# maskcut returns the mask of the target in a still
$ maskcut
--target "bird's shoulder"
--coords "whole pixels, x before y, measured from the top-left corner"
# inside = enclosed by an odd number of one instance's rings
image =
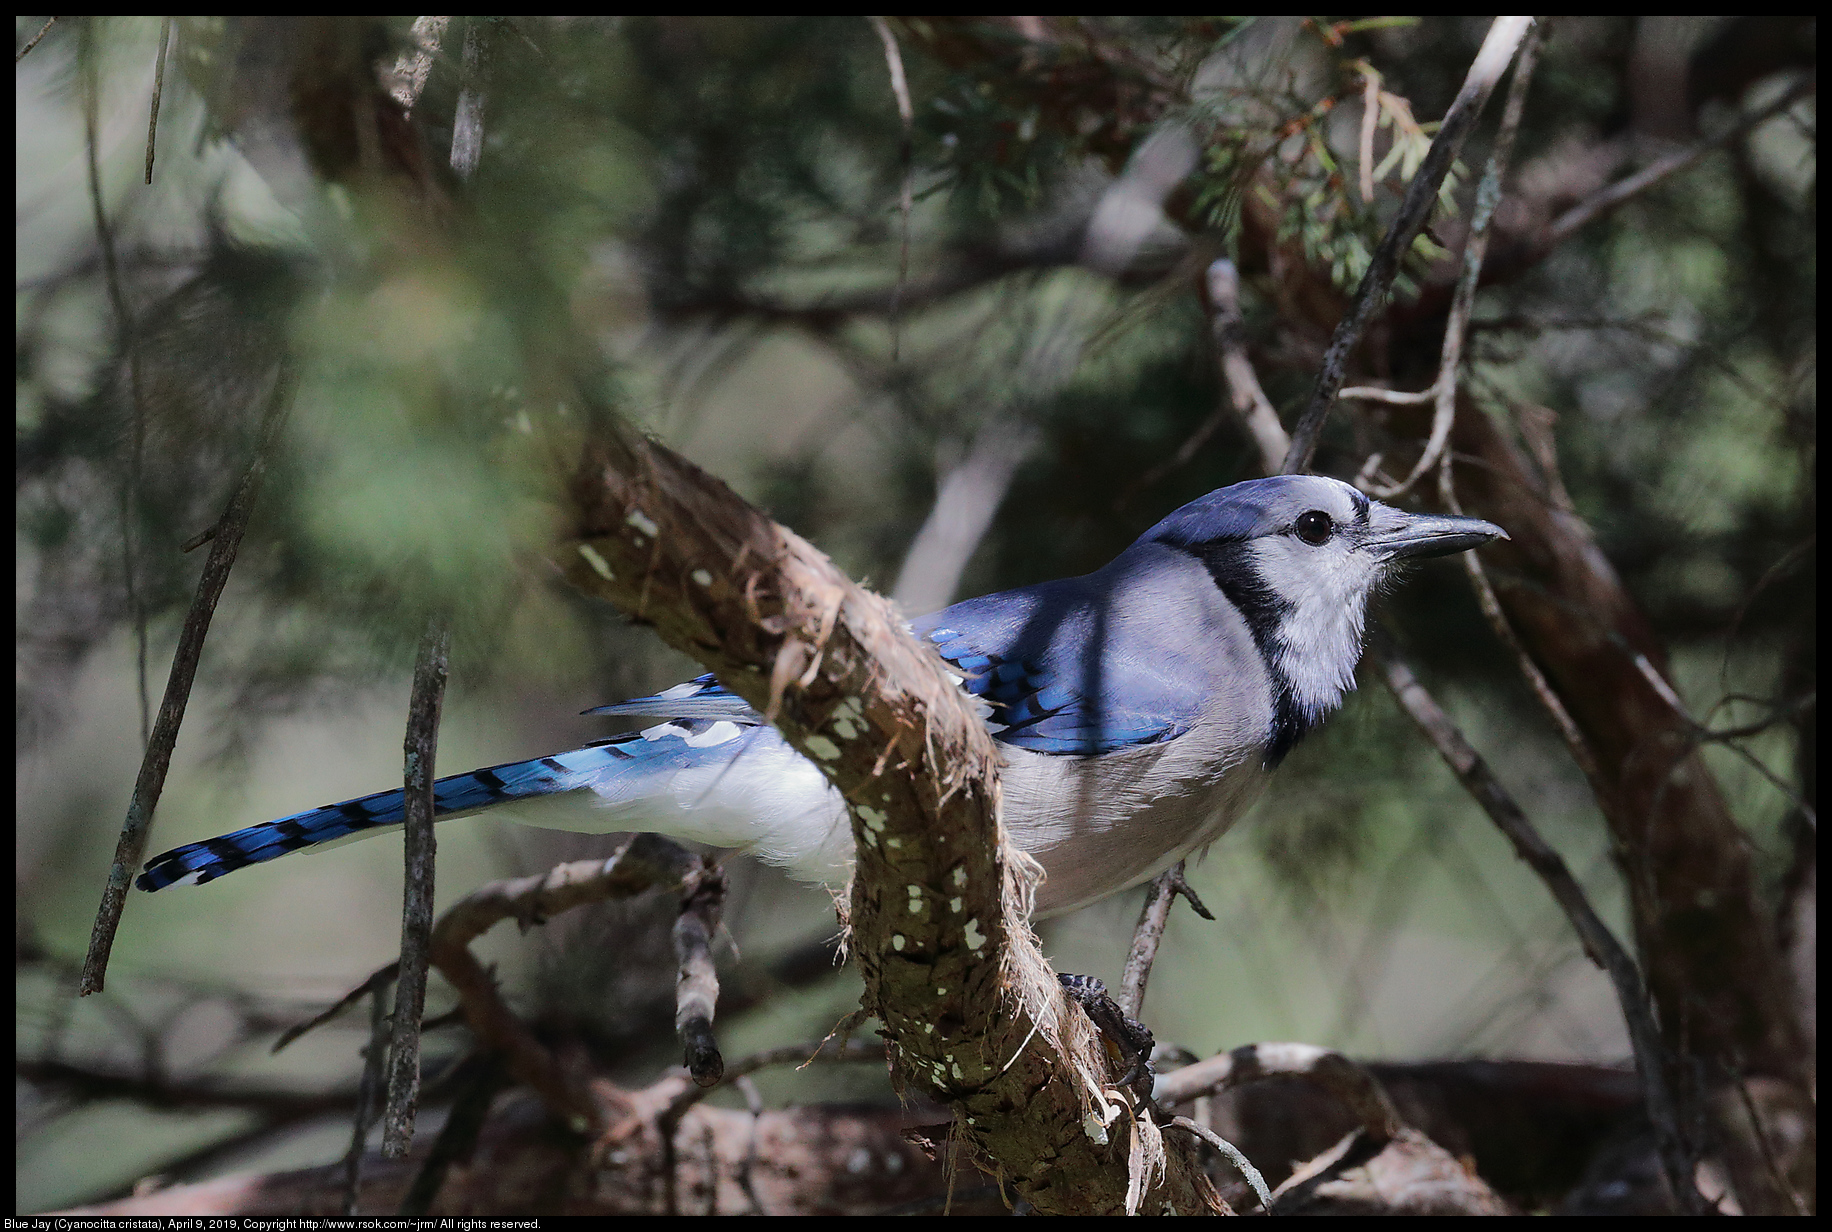
[[[962,676],[962,687],[989,705],[996,738],[1006,744],[1046,754],[1085,756],[1177,739],[1202,720],[1214,683],[1217,656],[1232,653],[1245,630],[1195,559],[1159,544],[1143,542],[1094,573],[972,599],[911,622],[913,632],[928,641]]]

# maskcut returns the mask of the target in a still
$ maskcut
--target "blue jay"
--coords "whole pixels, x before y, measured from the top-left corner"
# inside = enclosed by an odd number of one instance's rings
[[[1314,476],[1283,476],[1236,483],[1177,509],[1097,572],[965,601],[909,624],[949,664],[1002,747],[1003,820],[1013,841],[1042,864],[1038,915],[1060,914],[1136,885],[1213,842],[1255,801],[1272,769],[1353,688],[1368,601],[1401,559],[1460,552],[1506,534],[1486,520],[1413,514],[1379,503],[1339,480]],[[589,832],[649,831],[719,847],[745,849],[803,881],[843,887],[852,869],[853,835],[841,797],[754,709],[708,674],[657,694],[585,712],[663,719],[644,730],[571,751],[441,778],[434,786],[436,816],[459,817],[487,810],[532,825]],[[248,865],[401,824],[404,794],[397,789],[303,812],[157,855],[136,882],[144,890],[207,882]]]

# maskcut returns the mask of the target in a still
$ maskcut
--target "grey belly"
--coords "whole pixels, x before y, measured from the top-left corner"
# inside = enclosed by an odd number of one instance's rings
[[[1036,916],[1060,915],[1145,881],[1220,837],[1256,800],[1268,778],[1256,759],[1218,766],[1211,750],[1180,740],[1091,759],[1052,757],[1019,752],[1003,774],[1005,824],[1014,842],[1041,863],[1047,877],[1038,892]]]

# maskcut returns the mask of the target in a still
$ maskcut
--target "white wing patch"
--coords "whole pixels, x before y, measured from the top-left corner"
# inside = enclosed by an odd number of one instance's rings
[[[714,746],[726,743],[742,735],[742,729],[735,723],[728,720],[721,720],[715,722],[704,731],[696,735],[685,735],[685,742],[689,747],[701,748]]]

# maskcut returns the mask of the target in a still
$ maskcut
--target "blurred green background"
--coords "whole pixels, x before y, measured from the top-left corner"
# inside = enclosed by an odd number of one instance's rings
[[[1356,194],[1362,63],[1421,119],[1443,114],[1487,22],[1433,18],[1347,29],[1294,20],[1112,19],[1087,26],[1185,90],[1168,121],[1129,133],[1131,162],[1013,102],[994,65],[957,64],[902,26],[914,114],[907,280],[899,286],[903,134],[880,40],[865,19],[520,19],[496,30],[481,156],[452,245],[419,244],[387,190],[318,181],[260,143],[233,87],[257,37],[227,18],[175,22],[153,186],[140,182],[160,18],[64,19],[16,68],[17,1052],[42,1078],[17,1084],[17,1209],[37,1210],[120,1192],[146,1173],[196,1177],[331,1161],[349,1137],[344,1115],[291,1097],[348,1090],[358,1069],[359,1014],[270,1058],[273,1027],[310,1015],[395,956],[401,841],[392,835],[130,902],[104,996],[69,996],[141,753],[140,623],[153,706],[204,554],[177,547],[214,521],[247,462],[273,362],[284,349],[299,365],[299,396],[208,644],[152,842],[156,850],[395,784],[414,642],[428,609],[454,614],[453,675],[437,760],[443,773],[569,748],[616,730],[578,710],[673,684],[699,669],[559,582],[541,554],[578,425],[601,412],[627,415],[889,593],[944,484],[991,517],[955,582],[929,578],[930,604],[1097,567],[1173,506],[1254,473],[1251,445],[1228,417],[1185,465],[1159,473],[1223,398],[1197,284],[1214,255],[1241,258],[1250,341],[1269,395],[1287,413],[1306,395],[1322,339],[1243,252],[1255,193],[1289,245],[1351,287],[1405,180],[1395,162],[1373,204]],[[1694,714],[1730,723],[1813,681],[1815,142],[1809,98],[1481,293],[1468,380],[1488,414],[1548,407],[1570,498],[1673,653],[1675,683]],[[1610,991],[1545,893],[1372,680],[1284,765],[1266,799],[1192,871],[1218,922],[1175,914],[1145,1008],[1158,1037],[1202,1054],[1256,1040],[1297,1039],[1377,1058],[1500,1056],[1622,1062],[1629,1052]],[[1686,74],[1732,19],[1560,19],[1530,95],[1501,237],[1788,88],[1803,70],[1793,54],[1720,97]],[[1480,618],[1456,566],[1438,561],[1409,576],[1382,604],[1427,681],[1621,929],[1622,897],[1592,797]],[[667,904],[642,902],[493,934],[481,946],[521,1009],[548,1031],[573,1033],[632,1084],[673,1062]],[[818,1038],[857,1003],[856,977],[782,965],[836,931],[827,898],[736,856],[725,966],[750,1003],[720,1023],[725,1055]],[[1786,865],[1785,815],[1812,755],[1785,724],[1707,756],[1773,883]],[[440,905],[488,880],[610,851],[612,840],[521,829],[479,817],[440,826]],[[1210,123],[1178,227],[1162,194],[1124,245],[1101,229],[1156,131]],[[1042,926],[1055,966],[1117,982],[1139,891]],[[882,1073],[869,1068],[760,1075],[766,1101],[892,1097]],[[92,87],[100,190],[135,326],[133,373],[115,316],[91,199],[84,108]],[[462,83],[453,32],[414,109],[441,163]],[[1317,469],[1351,478],[1380,426],[1345,408],[1332,424]],[[1435,236],[1455,252],[1492,122],[1477,135]],[[587,406],[553,395],[554,352],[568,348]],[[234,1088],[292,1099],[163,1102],[159,1092]],[[402,18],[368,26],[384,61],[412,39]],[[428,1037],[433,1071],[464,1050],[452,1027]],[[1416,291],[1452,268],[1420,258],[1407,269]],[[45,1081],[52,1062],[121,1083]],[[15,18],[21,45],[45,19]]]

